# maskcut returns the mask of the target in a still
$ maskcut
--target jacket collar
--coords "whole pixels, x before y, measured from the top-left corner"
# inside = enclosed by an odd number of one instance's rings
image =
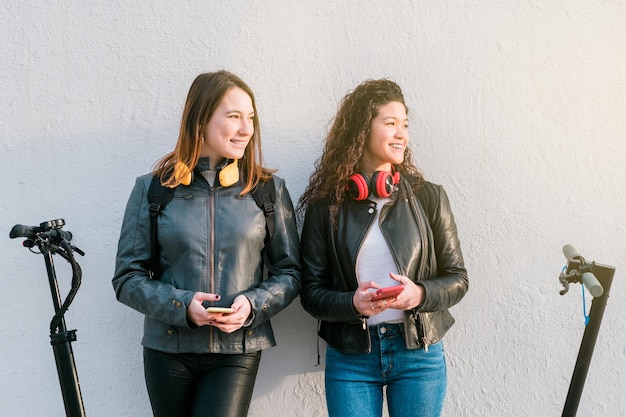
[[[196,170],[199,172],[210,170],[210,161],[209,157],[200,157],[196,166]],[[233,161],[232,159],[226,159],[226,158],[221,161],[215,166],[214,170],[219,170],[223,168],[225,166]]]

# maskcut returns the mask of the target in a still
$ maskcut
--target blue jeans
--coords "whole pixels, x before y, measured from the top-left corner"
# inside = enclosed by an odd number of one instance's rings
[[[326,398],[329,417],[357,416],[362,417],[382,417],[383,391],[385,386],[390,417],[438,417],[441,413],[446,393],[447,379],[445,356],[442,342],[429,346],[428,353],[423,349],[408,350],[405,346],[403,324],[382,324],[370,327],[372,349],[370,353],[360,354],[345,354],[329,346],[327,347],[325,380]]]

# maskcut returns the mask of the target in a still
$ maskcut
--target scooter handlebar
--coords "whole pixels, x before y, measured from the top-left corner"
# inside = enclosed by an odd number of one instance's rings
[[[19,224],[14,225],[10,232],[10,239],[24,237],[22,238],[33,239],[38,235],[44,234],[44,236],[49,236],[51,240],[57,242],[61,240],[71,241],[72,237],[72,232],[61,230],[61,228],[64,224],[63,219],[43,223],[39,226],[30,226]]]
[[[603,294],[604,290],[602,286],[592,272],[585,272],[582,276],[582,281],[585,286],[594,297],[599,297]]]
[[[585,286],[590,293],[595,297],[599,297],[603,294],[604,290],[602,286],[597,279],[593,273],[588,271],[582,274],[582,281]],[[579,260],[584,261],[584,259],[572,245],[566,243],[563,247],[562,251],[568,261],[573,260]]]
[[[10,232],[10,238],[12,239],[22,237],[29,238],[38,232],[35,227],[18,224],[14,225]]]
[[[566,244],[563,248],[562,250],[567,260],[574,259],[582,259],[582,257],[575,248],[571,245],[570,244]]]

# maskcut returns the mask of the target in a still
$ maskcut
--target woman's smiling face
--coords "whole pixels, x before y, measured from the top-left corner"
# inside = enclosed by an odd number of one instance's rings
[[[251,98],[245,91],[238,87],[234,87],[226,92],[203,130],[204,142],[201,153],[202,157],[209,157],[212,166],[224,159],[241,159],[254,131],[253,121],[255,116]]]
[[[401,102],[393,101],[379,107],[376,117],[372,121],[370,134],[366,144],[363,156],[361,162],[362,169],[370,173],[377,171],[391,171],[391,165],[401,164],[404,159],[404,153],[409,141],[408,124],[408,120],[405,106]]]

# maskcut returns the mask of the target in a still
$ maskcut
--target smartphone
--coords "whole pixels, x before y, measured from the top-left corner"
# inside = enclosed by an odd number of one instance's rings
[[[210,307],[206,308],[206,310],[208,313],[220,313],[229,314],[234,312],[234,310],[233,308],[223,307]]]
[[[370,301],[375,301],[383,299],[392,297],[396,297],[404,288],[404,284],[389,287],[381,288],[376,291],[374,297]]]

